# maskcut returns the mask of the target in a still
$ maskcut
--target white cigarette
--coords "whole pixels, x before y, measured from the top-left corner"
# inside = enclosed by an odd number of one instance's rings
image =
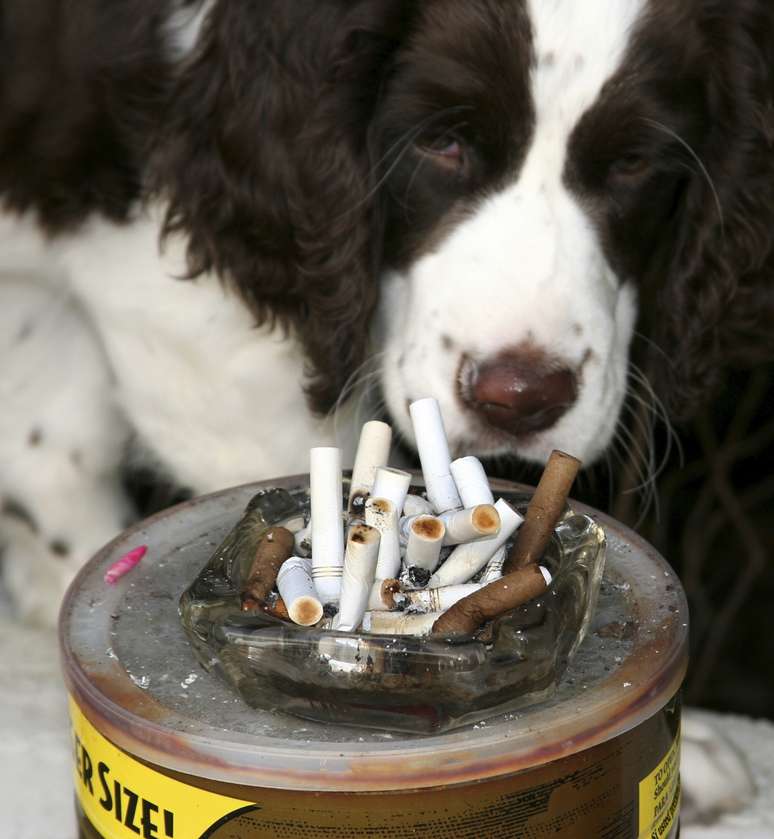
[[[310,489],[313,556],[312,561],[314,582],[322,603],[337,603],[340,595],[342,569],[344,556],[342,510],[342,474],[340,449],[331,447],[319,447],[310,449]]]
[[[372,493],[373,497],[388,499],[392,502],[398,515],[402,511],[411,481],[411,474],[402,470],[386,467],[376,469]]]
[[[312,547],[311,534],[312,536],[311,520],[308,525],[294,533],[294,537],[296,552],[302,556],[307,557],[311,555]]]
[[[543,566],[538,566],[546,582],[546,586],[550,586],[553,578],[551,574],[547,568]]]
[[[494,505],[494,498],[484,469],[477,457],[467,456],[453,461],[449,467],[464,507],[469,508],[484,504]]]
[[[406,562],[407,567],[419,567],[431,572],[437,567],[446,530],[445,526],[442,520],[433,516],[421,515],[408,520],[409,524],[407,537]]]
[[[339,608],[334,624],[334,629],[341,631],[354,631],[359,625],[366,608],[375,576],[380,537],[379,533],[375,528],[364,525],[355,525],[349,531],[344,562]]]
[[[444,545],[456,545],[481,539],[492,538],[498,534],[501,526],[499,512],[495,505],[483,504],[471,508],[444,513],[440,517],[446,526],[446,533],[443,541]]]
[[[467,582],[478,572],[507,540],[522,522],[524,518],[503,499],[499,499],[494,506],[500,517],[500,530],[497,536],[460,545],[456,548],[429,581],[428,588],[438,588]]]
[[[485,585],[502,577],[503,567],[506,555],[506,548],[502,545],[489,560],[480,579],[481,583]]]
[[[363,631],[376,634],[425,636],[429,634],[433,625],[441,613],[413,614],[406,614],[398,612],[380,612],[374,611],[365,613],[362,623]]]
[[[436,612],[443,612],[452,607],[455,603],[480,589],[482,585],[478,583],[469,583],[438,588],[417,590],[406,593],[407,607],[420,607],[423,611]]]
[[[461,508],[462,504],[450,470],[451,458],[438,402],[432,398],[426,398],[411,403],[410,412],[428,498],[433,506],[435,512],[440,513]]]
[[[283,599],[288,610],[289,617],[296,623],[303,626],[311,626],[318,622],[323,616],[323,607],[318,597],[312,578],[312,564],[310,560],[299,557],[291,557],[282,564],[277,577],[277,585],[280,595]]]
[[[376,469],[388,463],[392,433],[392,429],[388,424],[378,421],[369,421],[363,425],[360,436],[351,478],[348,505],[349,513],[357,512],[359,507],[361,512],[366,499],[372,492]]]
[[[408,494],[404,502],[403,509],[403,514],[408,517],[419,515],[432,514],[434,509],[428,500],[420,496],[412,494]]]
[[[396,508],[390,500],[373,496],[366,502],[365,515],[366,524],[377,529],[380,534],[379,550],[376,571],[376,580],[397,578],[401,566],[400,547],[398,529],[398,518]]]
[[[395,609],[406,602],[406,595],[400,591],[400,582],[396,579],[389,579],[381,580],[377,579],[373,584],[370,591],[368,600],[367,609],[377,611],[387,611]]]

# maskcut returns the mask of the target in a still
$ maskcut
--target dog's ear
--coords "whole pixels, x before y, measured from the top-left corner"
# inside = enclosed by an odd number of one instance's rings
[[[774,203],[771,192],[774,181],[774,115],[769,104],[771,86],[774,82],[774,51],[766,39],[774,36],[769,4],[757,3],[759,20],[748,10],[743,14],[733,5],[706,25],[705,36],[713,45],[711,68],[707,71],[706,108],[709,119],[704,137],[691,151],[685,167],[694,170],[676,205],[672,238],[665,258],[656,264],[651,285],[644,292],[642,304],[656,351],[652,353],[650,366],[654,383],[673,417],[686,420],[705,404],[732,369],[774,360]]]
[[[154,160],[154,185],[169,204],[164,233],[187,236],[190,276],[213,270],[239,292],[260,323],[274,323],[293,330],[304,348],[308,364],[307,392],[313,408],[326,411],[337,398],[350,372],[361,362],[367,347],[369,322],[377,300],[378,236],[371,169],[367,148],[367,129],[383,72],[403,26],[402,4],[383,0],[348,2],[341,0],[221,0],[211,10],[194,55],[190,57],[171,96],[165,129],[160,137]]]

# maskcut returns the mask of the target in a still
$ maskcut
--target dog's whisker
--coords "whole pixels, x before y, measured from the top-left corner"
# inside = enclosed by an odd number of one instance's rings
[[[646,374],[631,360],[628,368],[631,375],[645,391],[648,398],[658,419],[664,427],[666,434],[666,443],[663,458],[664,466],[669,458],[674,447],[678,456],[678,461],[681,466],[685,463],[684,453],[681,440],[671,421],[666,407],[655,391]]]
[[[644,122],[663,132],[677,141],[691,156],[698,166],[706,181],[713,196],[719,218],[721,231],[721,235],[725,236],[725,224],[724,215],[717,188],[705,165],[697,153],[687,141],[674,131],[659,121],[648,118],[641,118]]]

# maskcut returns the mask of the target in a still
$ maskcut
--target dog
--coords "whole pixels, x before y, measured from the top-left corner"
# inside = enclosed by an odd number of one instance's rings
[[[53,0],[3,0],[0,4],[0,400],[0,483],[5,583],[24,618],[45,621],[78,565],[134,515],[119,476],[128,452],[138,452],[196,494],[259,478],[306,471],[308,445],[336,442],[350,461],[364,409],[349,393],[374,380],[394,427],[410,442],[409,402],[428,395],[439,399],[452,451],[541,462],[557,447],[592,463],[611,445],[631,383],[634,335],[643,335],[651,381],[675,418],[691,413],[730,367],[770,356],[774,217],[774,11],[768,1],[620,0],[594,4],[565,0],[130,0],[61,5]]]

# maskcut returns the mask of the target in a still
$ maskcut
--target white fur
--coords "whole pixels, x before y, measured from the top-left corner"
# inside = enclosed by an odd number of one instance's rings
[[[180,5],[172,14],[167,25],[167,41],[171,57],[177,59],[182,59],[189,55],[195,48],[203,23],[214,4],[215,0],[201,0],[201,2],[193,7]]]
[[[119,485],[118,464],[133,429],[148,452],[182,484],[199,493],[253,480],[308,471],[308,448],[314,445],[342,445],[345,465],[352,463],[357,436],[352,408],[322,421],[307,411],[302,393],[303,361],[296,344],[267,329],[255,329],[246,308],[212,276],[194,282],[177,279],[184,271],[182,244],[173,240],[162,257],[157,250],[159,216],[153,208],[125,227],[94,219],[74,236],[46,243],[37,234],[31,220],[0,216],[0,326],[4,327],[0,356],[0,394],[3,406],[0,434],[0,497],[11,497],[33,511],[39,533],[8,517],[0,525],[6,547],[2,571],[24,615],[37,617],[41,599],[55,605],[73,571],[102,543],[124,526],[128,510]],[[70,547],[69,559],[59,559],[48,547],[57,539]],[[33,430],[42,434],[38,446],[28,443]],[[54,619],[57,607],[52,604],[47,619]],[[32,329],[18,340],[26,324]]]
[[[537,122],[529,151],[517,181],[484,202],[471,217],[459,225],[436,251],[419,260],[407,272],[389,277],[381,308],[385,349],[383,376],[387,404],[406,435],[412,437],[406,402],[431,393],[441,401],[447,431],[454,449],[490,454],[514,451],[525,458],[543,462],[553,448],[562,448],[589,462],[603,451],[611,439],[626,388],[627,357],[634,324],[636,299],[634,289],[610,270],[588,217],[561,180],[571,131],[621,61],[631,31],[645,0],[616,0],[612,3],[578,3],[571,0],[532,0],[529,4],[537,61],[532,80]],[[456,378],[462,353],[480,361],[528,340],[581,371],[578,401],[552,428],[515,443],[483,430],[458,402]],[[451,337],[455,351],[443,348]]]

